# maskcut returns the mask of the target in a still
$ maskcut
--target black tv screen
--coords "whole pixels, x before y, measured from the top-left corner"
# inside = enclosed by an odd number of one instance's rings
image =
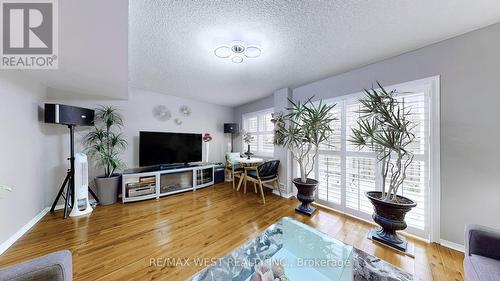
[[[156,165],[184,163],[197,162],[202,161],[202,135],[200,134],[177,133],[155,132],[140,132],[139,143],[139,165],[142,167]]]

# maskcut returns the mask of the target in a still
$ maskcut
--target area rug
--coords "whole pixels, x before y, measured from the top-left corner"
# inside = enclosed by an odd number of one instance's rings
[[[220,259],[212,265],[204,269],[189,279],[191,281],[248,281],[256,280],[291,281],[312,281],[309,277],[304,280],[304,276],[285,276],[276,278],[275,265],[271,263],[267,266],[271,276],[265,277],[260,271],[260,267],[268,261],[279,254],[282,255],[283,250],[283,234],[282,221],[285,219],[291,220],[307,229],[313,229],[308,226],[290,218],[284,218],[268,228],[255,238],[245,243],[241,246],[227,255]],[[408,273],[386,262],[363,251],[352,247],[352,253],[349,257],[352,263],[347,279],[344,273],[342,277],[324,278],[324,280],[343,280],[366,281],[401,281],[420,280]],[[335,240],[336,245],[344,245],[350,248],[350,246],[329,237],[325,239]],[[316,251],[325,251],[325,249],[316,249]],[[296,235],[301,235],[298,230]],[[255,272],[256,267],[260,272]],[[275,273],[273,278],[272,270]],[[321,278],[314,278],[315,281]]]

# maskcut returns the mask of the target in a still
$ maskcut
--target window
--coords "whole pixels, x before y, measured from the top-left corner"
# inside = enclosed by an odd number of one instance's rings
[[[243,129],[247,132],[251,134],[254,138],[250,145],[251,153],[252,151],[255,155],[266,156],[273,156],[274,152],[274,145],[273,141],[274,137],[274,124],[271,122],[273,110],[272,108],[261,111],[249,113],[243,115]],[[243,142],[243,150],[247,150],[247,144]]]
[[[317,189],[316,202],[370,221],[373,207],[365,195],[365,191],[376,190],[381,190],[380,165],[377,160],[377,155],[368,148],[360,150],[349,142],[352,127],[356,126],[360,108],[359,99],[364,93],[360,93],[325,101],[336,104],[332,114],[337,118],[332,125],[334,132],[328,142],[320,146],[319,155],[316,162],[314,177],[320,182]],[[438,78],[430,78],[386,87],[390,89],[397,89],[400,93],[397,99],[404,99],[405,105],[411,106],[411,118],[419,126],[414,129],[416,137],[410,148],[415,157],[413,162],[407,170],[407,177],[403,186],[399,189],[399,194],[408,197],[417,202],[417,206],[407,214],[406,219],[408,226],[407,232],[428,239],[431,234],[431,226],[436,224],[430,214],[439,214],[436,206],[431,206],[433,190],[439,187],[439,178],[433,175],[439,174],[439,161],[434,158],[434,154],[439,154],[439,132],[438,128],[439,120],[431,120],[433,116],[440,116],[435,112],[439,107]],[[295,166],[295,174],[298,175],[298,170]]]

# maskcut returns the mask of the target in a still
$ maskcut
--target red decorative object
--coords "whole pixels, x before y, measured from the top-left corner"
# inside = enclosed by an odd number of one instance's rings
[[[203,137],[203,141],[206,142],[210,142],[212,139],[211,135],[209,133],[205,133]]]

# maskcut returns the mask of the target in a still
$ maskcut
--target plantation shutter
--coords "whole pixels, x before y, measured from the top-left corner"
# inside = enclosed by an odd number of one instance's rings
[[[348,141],[351,137],[351,128],[357,126],[357,121],[360,116],[359,111],[361,107],[359,100],[363,93],[326,101],[337,104],[331,112],[338,119],[332,122],[334,131],[329,140],[319,146],[319,153],[311,178],[317,179],[319,183],[316,193],[316,202],[334,208],[351,215],[370,220],[373,212],[373,206],[364,194],[368,191],[382,190],[381,163],[377,160],[377,155],[368,148],[360,149]],[[429,211],[430,159],[429,155],[430,137],[430,99],[427,90],[421,91],[417,89],[425,89],[420,85],[415,86],[411,84],[404,88],[410,90],[400,94],[396,97],[400,102],[404,102],[405,108],[411,109],[410,119],[417,125],[412,131],[415,135],[415,140],[408,148],[414,155],[414,162],[407,168],[406,180],[397,193],[413,200],[418,204],[406,215],[407,232],[423,237],[429,233]],[[295,164],[295,175],[299,176],[298,166]]]
[[[413,162],[407,169],[407,177],[402,187],[399,192],[400,195],[410,198],[418,204],[407,214],[406,219],[408,225],[417,229],[424,230],[426,225],[426,215],[425,211],[429,202],[425,199],[428,198],[427,189],[429,182],[429,178],[428,169],[429,165],[428,161],[429,141],[429,129],[430,125],[429,114],[428,97],[423,93],[403,94],[397,100],[403,101],[406,107],[411,108],[411,113],[410,118],[413,122],[418,124],[413,131],[415,135],[415,141],[409,146],[409,150],[414,154],[415,158]]]
[[[317,194],[318,194],[318,199],[335,204],[341,205],[341,196],[342,170],[341,161],[342,137],[342,104],[337,104],[332,110],[332,116],[336,119],[331,122],[331,128],[333,128],[333,132],[328,141],[320,145],[319,150],[319,155],[317,160],[318,164],[318,176],[319,182]]]
[[[357,122],[360,116],[359,110],[361,109],[361,105],[356,97],[355,99],[346,100],[346,120],[345,133],[347,137],[346,142],[346,184],[345,188],[346,192],[346,207],[355,211],[365,213],[367,216],[373,212],[373,208],[365,194],[368,191],[377,190],[376,181],[377,173],[377,163],[376,154],[366,147],[361,150],[350,142],[348,141],[352,136],[352,128],[357,126]]]
[[[246,119],[245,117],[243,122],[244,126],[244,130],[254,136],[253,140],[249,143],[251,151],[257,151],[258,145],[258,139],[257,135],[258,131],[258,116],[248,116]],[[248,143],[243,143],[243,150],[245,150],[246,151]]]
[[[408,225],[422,230],[425,228],[425,207],[428,202],[425,201],[426,195],[426,188],[425,190],[427,176],[426,175],[425,161],[419,161],[415,160],[407,169],[407,177],[402,187],[398,193],[403,196],[410,198],[416,202],[417,206],[414,208],[407,214],[406,219]]]
[[[376,186],[375,182],[376,178],[376,159],[364,157],[346,157],[346,207],[356,211],[359,211],[370,215],[373,211],[373,207],[365,195],[365,192],[376,190]]]
[[[337,204],[341,204],[341,160],[340,156],[336,155],[319,155],[318,158],[319,171],[318,174],[319,183],[318,188],[318,198],[325,201],[330,202]]]
[[[274,137],[274,124],[271,122],[272,118],[272,111],[266,111],[258,116],[259,120],[259,130],[258,141],[259,139],[258,152],[264,155],[272,155],[274,151],[274,145],[273,141]]]
[[[271,121],[272,118],[273,108],[265,110],[246,114],[243,115],[243,129],[254,137],[250,145],[251,153],[252,151],[255,155],[266,156],[272,156],[274,152],[274,141],[273,143],[274,135],[274,125]],[[247,144],[243,142],[243,149],[245,152],[247,148]]]

